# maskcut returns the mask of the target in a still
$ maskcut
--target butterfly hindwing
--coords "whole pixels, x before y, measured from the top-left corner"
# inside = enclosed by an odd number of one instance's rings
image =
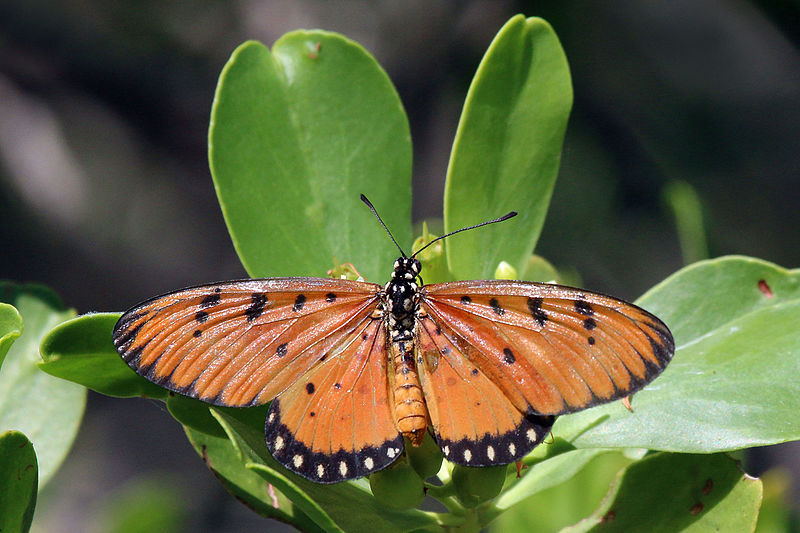
[[[519,409],[490,377],[471,362],[479,356],[474,346],[463,342],[447,327],[426,316],[418,320],[418,364],[422,386],[436,441],[449,461],[468,466],[485,466],[507,464],[521,458],[537,445],[548,433],[554,421],[553,417],[539,415]]]
[[[118,350],[129,366],[148,379],[171,390],[218,405],[231,406],[248,406],[266,403],[318,363],[319,355],[349,332],[343,327],[356,317],[369,315],[375,308],[379,286],[353,281],[315,278],[274,278],[226,282],[181,290],[145,302],[125,313],[114,328],[113,339]]]
[[[586,291],[556,285],[513,281],[469,281],[426,286],[423,290],[422,309],[440,329],[452,336],[452,342],[460,347],[464,357],[502,391],[503,395],[520,411],[549,415],[565,414],[623,397],[638,390],[657,376],[669,361],[674,351],[674,342],[667,327],[654,316],[635,306],[614,298]]]
[[[320,357],[323,361],[304,375],[273,401],[268,415],[265,432],[268,447],[273,456],[291,470],[315,482],[332,483],[365,476],[390,465],[403,451],[403,440],[396,428],[392,414],[386,352],[386,332],[382,318],[365,317],[348,325],[349,333]]]

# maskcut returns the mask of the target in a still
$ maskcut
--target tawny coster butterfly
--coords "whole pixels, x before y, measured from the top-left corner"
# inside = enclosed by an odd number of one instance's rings
[[[642,388],[664,369],[674,353],[674,340],[667,326],[655,316],[634,305],[609,296],[555,284],[494,280],[464,281],[423,285],[416,253],[406,257],[402,250],[386,286],[361,281],[304,277],[265,278],[223,282],[179,290],[141,303],[124,313],[114,328],[113,341],[125,362],[143,377],[168,389],[218,406],[245,407],[271,403],[265,425],[266,444],[273,457],[288,469],[314,482],[333,483],[365,476],[391,465],[404,450],[404,438],[419,446],[428,428],[448,461],[467,466],[504,465],[521,459],[547,435],[556,417],[624,397]],[[511,214],[439,237],[512,218]],[[361,196],[383,225],[372,204]]]

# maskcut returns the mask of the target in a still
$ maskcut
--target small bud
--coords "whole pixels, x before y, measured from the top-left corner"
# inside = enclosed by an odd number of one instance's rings
[[[408,457],[409,462],[420,477],[424,480],[435,475],[439,472],[443,458],[442,451],[427,432],[420,446],[416,446],[406,445],[405,449]]]
[[[507,465],[487,467],[466,467],[456,464],[452,473],[452,481],[459,500],[466,508],[473,508],[499,495],[506,479]]]
[[[392,465],[387,468],[369,476],[370,487],[375,498],[380,504],[393,509],[409,509],[417,507],[422,501],[424,497],[424,488],[423,481],[405,459],[401,458]]]
[[[327,272],[329,277],[337,279],[345,279],[353,281],[364,281],[364,279],[352,263],[338,264],[334,258],[335,267]]]
[[[495,271],[494,276],[495,279],[506,280],[511,280],[518,279],[518,274],[516,269],[512,265],[505,261],[501,261],[498,265]]]
[[[438,241],[422,251],[416,257],[421,261],[422,265],[423,279],[428,283],[432,283],[446,281],[449,277],[444,250],[444,241]],[[427,223],[423,221],[422,231],[422,235],[415,240],[412,247],[412,251],[420,250],[439,236],[430,233]]]

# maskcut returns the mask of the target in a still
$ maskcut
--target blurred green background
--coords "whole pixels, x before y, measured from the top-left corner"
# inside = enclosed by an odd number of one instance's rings
[[[142,299],[182,286],[245,276],[226,233],[207,166],[206,133],[216,79],[228,56],[241,41],[253,38],[270,45],[283,33],[301,27],[338,31],[363,44],[389,72],[409,115],[414,146],[414,220],[440,218],[446,164],[464,96],[481,56],[501,25],[515,13],[546,17],[560,37],[572,69],[575,99],[552,205],[537,251],[562,269],[578,274],[583,286],[633,299],[684,264],[674,218],[664,195],[673,182],[687,182],[699,196],[710,256],[742,252],[792,268],[800,265],[800,4],[792,0],[636,2],[391,1],[213,0],[190,2],[72,0],[15,2],[0,0],[0,223],[0,278],[44,282],[80,311],[122,311]],[[154,500],[170,503],[166,516],[176,531],[236,531],[264,526],[264,522],[226,494],[186,442],[180,429],[157,402],[110,399],[92,394],[80,437],[63,468],[41,495],[34,531],[111,531],[108,520],[128,509],[152,507]],[[747,469],[756,475],[777,464],[794,471],[794,497],[797,502],[800,447],[792,444],[753,451]],[[163,493],[153,499],[153,485]]]

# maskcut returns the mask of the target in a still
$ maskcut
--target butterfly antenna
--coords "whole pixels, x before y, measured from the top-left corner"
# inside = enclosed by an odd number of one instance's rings
[[[361,193],[360,198],[369,208],[379,221],[390,237],[392,241],[401,253],[402,257],[407,257],[381,218],[372,204],[363,193],[362,195]]]
[[[461,232],[473,229],[487,225],[507,220],[519,214],[513,210],[505,215],[495,219],[487,221],[471,226],[459,229],[436,238],[412,254],[412,258],[436,242],[445,238]]]

